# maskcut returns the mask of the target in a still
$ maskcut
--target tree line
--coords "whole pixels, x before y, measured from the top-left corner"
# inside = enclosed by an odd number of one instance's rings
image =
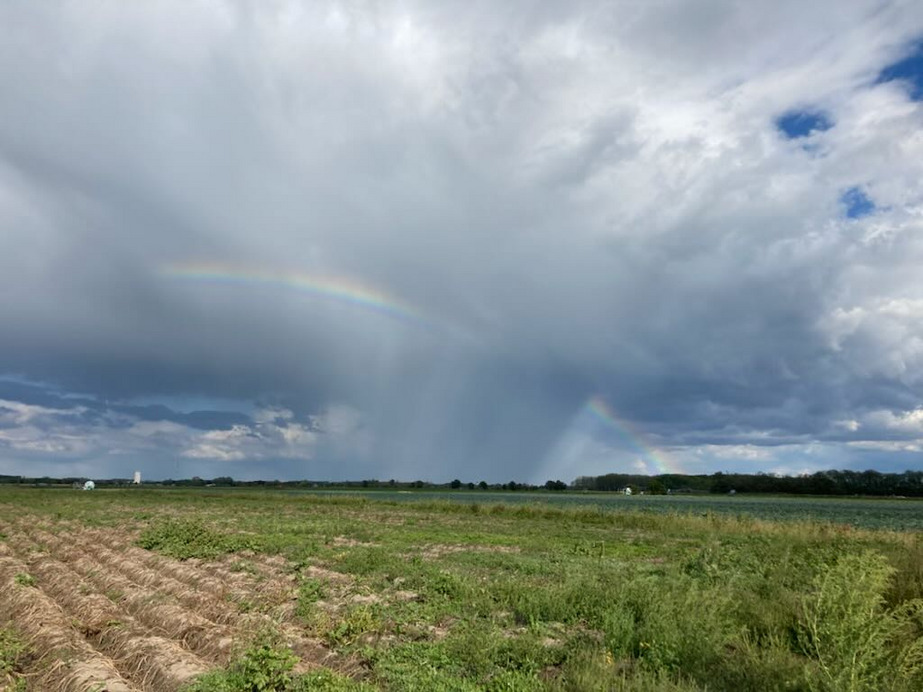
[[[615,492],[630,488],[635,492],[654,494],[679,493],[760,493],[806,495],[854,495],[923,497],[923,471],[906,471],[902,473],[885,473],[876,471],[830,470],[797,476],[780,476],[761,473],[756,474],[716,473],[708,475],[665,474],[653,476],[634,474],[611,473],[598,476],[580,476],[571,483],[550,479],[543,484],[532,484],[513,480],[503,483],[474,482],[457,479],[441,483],[419,480],[408,481],[368,479],[353,481],[293,480],[236,480],[227,475],[208,479],[199,477],[145,481],[144,486],[189,487],[268,487],[298,489],[310,488],[386,490],[523,491],[580,491]],[[86,477],[30,477],[14,475],[0,475],[0,484],[14,484],[40,486],[62,486],[82,485]],[[94,479],[96,487],[116,487],[133,485],[130,478]]]
[[[420,480],[409,481],[368,479],[351,481],[303,480],[238,480],[226,475],[209,479],[195,476],[191,478],[152,480],[143,481],[143,486],[184,487],[266,487],[296,489],[313,488],[340,489],[423,490],[535,491],[540,490],[561,491],[569,489],[568,484],[560,480],[548,480],[545,484],[537,485],[513,480],[503,483],[489,483],[483,480],[477,482],[464,482],[458,479],[443,483]],[[32,477],[0,474],[0,484],[12,484],[36,486],[67,486],[82,485],[87,480],[93,480],[97,487],[117,487],[134,485],[132,479],[124,478],[51,477]]]
[[[756,474],[716,473],[709,475],[666,474],[654,476],[612,473],[599,476],[583,476],[576,479],[572,485],[574,489],[592,491],[620,491],[626,488],[655,494],[688,492],[695,493],[756,493],[822,495],[923,496],[923,471],[905,471],[901,473],[885,473],[873,470],[860,471],[846,470],[829,470],[797,476],[782,476],[760,473]]]

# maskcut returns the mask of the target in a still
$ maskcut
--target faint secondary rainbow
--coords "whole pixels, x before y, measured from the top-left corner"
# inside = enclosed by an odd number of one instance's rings
[[[161,274],[169,277],[199,282],[236,285],[278,287],[296,291],[310,295],[356,306],[399,320],[427,327],[435,326],[413,307],[382,291],[363,284],[349,277],[330,275],[326,276],[289,272],[276,272],[256,270],[231,265],[202,263],[169,264],[161,268]]]
[[[588,400],[584,406],[584,410],[596,420],[625,439],[642,453],[647,461],[651,462],[659,474],[684,474],[683,469],[665,453],[647,443],[643,434],[628,423],[617,416],[601,396],[595,395]]]

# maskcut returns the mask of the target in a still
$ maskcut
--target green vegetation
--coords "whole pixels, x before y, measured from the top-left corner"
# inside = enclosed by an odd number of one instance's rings
[[[319,671],[301,675],[292,674],[297,659],[272,632],[261,632],[255,639],[227,669],[212,672],[200,677],[184,688],[183,692],[309,692],[361,692],[373,689],[362,684],[328,670]]]
[[[576,489],[595,491],[617,491],[626,487],[662,494],[671,490],[676,491],[723,493],[729,492],[787,494],[832,495],[901,496],[923,497],[923,471],[906,471],[902,473],[883,473],[878,471],[828,470],[797,476],[780,476],[765,474],[728,474],[720,472],[709,475],[666,474],[652,477],[634,474],[609,474],[593,477],[578,477],[573,484]]]
[[[14,578],[15,583],[21,586],[32,587],[36,586],[36,581],[34,577],[26,573],[17,573]]]
[[[658,505],[625,503],[604,507],[582,504],[459,502],[426,498],[404,503],[370,496],[230,490],[114,490],[92,493],[10,488],[0,490],[0,519],[46,511],[50,520],[116,527],[140,526],[140,545],[176,558],[219,559],[242,574],[256,573],[270,556],[290,581],[288,626],[324,643],[352,667],[298,675],[293,655],[280,636],[268,635],[245,649],[231,666],[198,679],[189,691],[286,690],[802,690],[923,690],[923,538],[919,533],[861,529],[830,521],[767,521],[740,512],[669,511],[668,496],[655,499]],[[801,505],[834,503],[843,517],[868,510],[876,501],[800,499]],[[268,614],[280,612],[254,591],[252,608]],[[900,511],[921,513],[921,505],[906,500]],[[753,498],[765,508],[787,500]],[[55,496],[56,502],[40,502],[38,495]]]
[[[326,589],[323,581],[308,577],[304,577],[299,586],[297,599],[296,614],[303,618],[309,617],[314,611],[314,607],[317,601],[325,597],[326,593]]]
[[[805,651],[817,663],[812,688],[851,691],[889,689],[894,678],[916,681],[915,689],[923,688],[923,640],[920,636],[920,627],[923,623],[923,600],[917,599],[905,602],[894,608],[886,607],[885,595],[895,571],[879,554],[870,552],[859,555],[844,555],[832,566],[815,579],[815,593],[806,601],[801,624]]]
[[[247,543],[242,538],[223,534],[207,527],[196,519],[167,519],[152,524],[142,534],[138,542],[138,546],[151,550],[155,550],[180,560],[195,558],[213,558],[222,554],[234,552],[246,547]]]
[[[30,653],[28,647],[22,640],[17,633],[6,627],[1,627],[0,632],[0,689],[16,692],[26,689],[26,680],[20,676]]]
[[[239,481],[227,476],[205,479],[198,477],[157,481],[145,485],[175,488],[269,488],[295,490],[322,489],[392,491],[454,491],[473,490],[498,492],[547,491],[560,492],[568,490],[603,492],[621,491],[627,487],[650,494],[689,493],[752,493],[802,495],[923,497],[923,471],[905,471],[901,473],[884,473],[874,470],[827,470],[796,476],[781,476],[765,474],[731,474],[720,472],[708,475],[664,474],[655,476],[616,473],[579,477],[569,485],[561,480],[549,480],[540,485],[513,481],[492,484],[482,481],[476,484],[455,479],[447,483],[367,479],[359,481],[274,480]],[[0,474],[0,485],[23,485],[41,487],[64,486],[81,487],[87,478],[22,477]],[[136,487],[129,478],[93,479],[97,487]]]

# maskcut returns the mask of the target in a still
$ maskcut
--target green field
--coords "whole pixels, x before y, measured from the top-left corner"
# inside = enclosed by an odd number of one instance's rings
[[[361,493],[140,489],[85,492],[55,489],[1,488],[0,493],[0,618],[10,622],[0,633],[0,674],[21,689],[127,689],[221,691],[240,690],[920,690],[923,686],[923,541],[918,531],[922,504],[916,501],[746,497],[639,497],[473,493]]]
[[[741,515],[762,519],[784,521],[802,521],[807,520],[845,524],[861,528],[909,531],[923,530],[923,498],[858,498],[728,495],[642,495],[626,496],[620,493],[562,493],[451,491],[407,491],[399,492],[383,490],[367,491],[347,490],[343,491],[317,490],[313,491],[286,491],[296,494],[314,494],[318,496],[354,496],[405,502],[412,501],[450,500],[454,502],[524,504],[539,502],[560,506],[593,506],[605,511],[635,511],[644,512]]]

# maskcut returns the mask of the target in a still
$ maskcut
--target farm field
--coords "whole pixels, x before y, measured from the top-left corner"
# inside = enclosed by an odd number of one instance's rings
[[[672,513],[716,513],[733,516],[744,515],[760,519],[787,521],[803,521],[807,520],[845,524],[861,528],[923,531],[923,500],[904,498],[807,497],[748,495],[642,495],[626,496],[620,493],[561,493],[454,491],[388,491],[315,490],[311,491],[284,491],[296,494],[313,494],[319,496],[355,496],[404,502],[446,500],[468,503],[489,503],[526,504],[538,501],[558,506],[594,506],[603,510]]]
[[[477,501],[358,494],[142,489],[80,491],[10,487],[0,489],[0,684],[11,690],[212,691],[267,690],[923,690],[923,539],[917,529],[919,502],[791,499],[796,510],[770,515],[773,504],[786,507],[791,498],[718,498],[719,505],[695,504],[711,498],[638,498],[601,505],[567,500],[527,503],[492,494]],[[849,509],[873,518],[865,529],[851,525]]]

